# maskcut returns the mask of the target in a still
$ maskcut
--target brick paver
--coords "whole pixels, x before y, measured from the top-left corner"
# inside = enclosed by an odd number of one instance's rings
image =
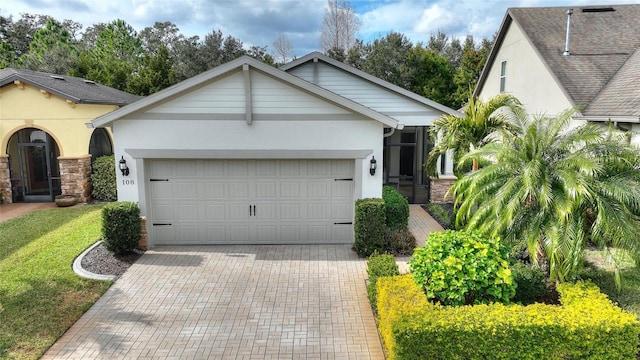
[[[416,239],[416,245],[419,247],[423,247],[427,238],[432,231],[444,231],[441,225],[432,218],[430,214],[425,211],[419,204],[410,204],[410,215],[408,223],[409,230],[410,230]],[[406,256],[404,257],[397,257],[396,262],[398,265],[400,273],[404,274],[409,272],[409,268],[407,262],[410,257]]]
[[[368,303],[365,284],[366,262],[355,254],[348,245],[295,246],[205,246],[161,247],[147,252],[60,338],[41,359],[107,359],[122,358],[155,359],[211,358],[220,359],[384,359],[371,309]]]

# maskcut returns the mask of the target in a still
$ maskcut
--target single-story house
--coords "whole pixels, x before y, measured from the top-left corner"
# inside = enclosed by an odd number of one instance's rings
[[[245,56],[227,63],[95,119],[89,124],[94,128],[110,127],[114,135],[116,160],[118,164],[118,200],[138,202],[145,219],[149,246],[169,244],[192,244],[353,243],[354,200],[381,196],[383,181],[404,189],[406,182],[412,190],[430,181],[422,173],[422,163],[428,150],[426,126],[443,114],[459,114],[453,110],[335,61],[319,53],[312,53],[279,69]],[[452,171],[451,159],[444,159],[443,171]],[[444,175],[438,181],[452,181]]]
[[[624,131],[631,131],[631,141],[640,146],[640,5],[636,4],[621,5],[543,7],[533,8],[512,8],[508,9],[475,90],[475,95],[484,100],[500,93],[510,93],[520,99],[529,114],[554,116],[567,108],[580,107],[575,117],[576,123],[587,121],[605,123],[610,122]]]
[[[62,193],[76,196],[82,202],[90,199],[91,158],[112,154],[112,138],[109,129],[89,129],[85,124],[99,116],[136,101],[139,97],[83,79],[20,69],[0,69],[0,203],[25,202],[51,202],[55,196]]]

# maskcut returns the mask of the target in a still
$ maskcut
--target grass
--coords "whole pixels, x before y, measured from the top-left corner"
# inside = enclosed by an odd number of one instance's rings
[[[616,289],[613,272],[608,269],[609,263],[606,259],[606,255],[604,251],[590,250],[585,250],[585,257],[587,261],[586,266],[581,275],[581,277],[590,279],[599,286],[602,292],[608,295],[609,298],[624,310],[635,314],[640,320],[640,268],[636,266],[632,261],[622,261],[620,269],[621,273],[622,285],[620,290]]]
[[[59,208],[34,212],[0,224],[0,308],[0,359],[35,359],[39,357],[107,290],[111,283],[80,278],[72,270],[71,266],[74,258],[100,237],[100,213],[101,205],[84,205],[68,208]]]

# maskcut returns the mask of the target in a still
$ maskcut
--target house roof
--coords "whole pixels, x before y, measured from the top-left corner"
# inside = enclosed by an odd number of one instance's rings
[[[359,77],[379,86],[413,100],[451,115],[460,116],[463,114],[455,110],[424,97],[398,86],[362,71],[344,63],[331,58],[319,52],[313,52],[279,67],[280,70],[288,71],[311,61],[321,61],[332,66]]]
[[[99,104],[123,106],[134,102],[140,99],[141,97],[84,79],[65,75],[58,75],[22,69],[5,68],[7,69],[0,69],[0,87],[13,83],[17,81],[26,83],[61,97],[79,104]]]
[[[487,62],[475,90],[476,96],[482,87],[508,30],[515,23],[522,31],[526,38],[574,106],[587,106],[580,112],[584,115],[638,115],[640,98],[640,70],[638,70],[640,41],[640,5],[612,5],[610,6],[577,6],[526,8],[512,8],[508,9]],[[570,27],[569,56],[563,56],[567,25],[567,13],[568,9],[573,9]]]
[[[101,127],[130,114],[147,109],[168,99],[189,91],[239,69],[246,65],[265,74],[304,91],[327,100],[337,105],[369,118],[380,122],[389,127],[402,129],[403,125],[394,119],[316,85],[266,64],[248,56],[243,56],[188,79],[149,96],[132,104],[103,115],[93,120],[91,126],[96,127]]]

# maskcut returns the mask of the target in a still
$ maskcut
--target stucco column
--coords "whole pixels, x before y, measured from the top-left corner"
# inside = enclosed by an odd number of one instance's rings
[[[12,202],[12,192],[10,176],[9,163],[9,159],[8,155],[0,155],[0,203],[7,204]]]
[[[444,174],[442,175],[453,176],[454,174],[454,170],[453,172],[454,167],[454,163],[453,161],[454,155],[453,151],[447,151],[445,158],[445,163]]]
[[[91,166],[91,154],[78,157],[59,157],[58,160],[60,169],[61,187],[62,194],[67,195],[72,195],[78,198],[79,203],[89,201],[91,192],[90,186]]]

